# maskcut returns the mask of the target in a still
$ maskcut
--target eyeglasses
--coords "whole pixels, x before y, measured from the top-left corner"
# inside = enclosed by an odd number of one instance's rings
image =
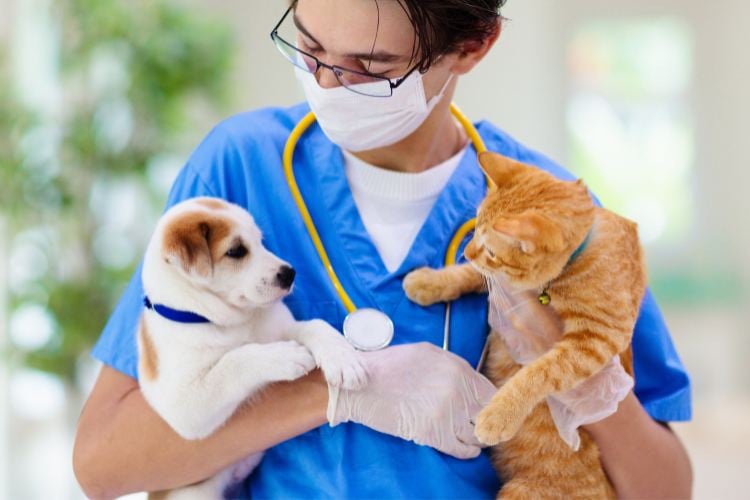
[[[286,59],[298,68],[314,75],[322,68],[330,70],[335,76],[340,84],[349,90],[358,94],[375,97],[389,97],[393,95],[393,90],[397,88],[416,70],[419,65],[415,65],[402,77],[395,80],[365,72],[353,70],[334,65],[329,65],[321,61],[316,57],[300,49],[296,45],[284,40],[278,33],[279,28],[288,15],[293,9],[297,2],[293,2],[270,33],[271,38],[277,48]]]

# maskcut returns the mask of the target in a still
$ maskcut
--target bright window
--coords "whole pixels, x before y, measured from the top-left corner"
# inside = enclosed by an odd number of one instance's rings
[[[571,88],[567,111],[570,163],[607,207],[637,222],[642,240],[645,245],[675,244],[687,236],[693,216],[689,183],[694,151],[692,118],[688,98],[692,69],[691,32],[681,21],[666,18],[642,20],[604,20],[587,22],[576,32],[569,47],[568,60]]]

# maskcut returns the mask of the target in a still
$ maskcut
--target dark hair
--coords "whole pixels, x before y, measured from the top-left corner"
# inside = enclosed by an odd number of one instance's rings
[[[439,56],[456,51],[464,42],[482,42],[497,31],[499,21],[503,19],[499,12],[507,0],[397,0],[405,11],[415,31],[416,37],[412,55],[418,58],[418,69],[424,73],[436,60]],[[377,6],[378,0],[374,0]]]

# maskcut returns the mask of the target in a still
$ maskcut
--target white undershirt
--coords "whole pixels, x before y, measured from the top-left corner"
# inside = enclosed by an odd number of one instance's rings
[[[406,173],[387,170],[364,162],[347,151],[343,151],[345,172],[354,200],[364,225],[389,272],[396,270],[403,261],[438,197],[458,165],[467,148],[463,148],[456,154],[447,160],[420,173]]]

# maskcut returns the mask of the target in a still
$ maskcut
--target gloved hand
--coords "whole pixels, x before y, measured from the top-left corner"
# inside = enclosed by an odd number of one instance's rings
[[[634,385],[633,378],[629,376],[620,363],[619,356],[615,355],[600,371],[571,390],[554,394],[547,397],[548,406],[561,438],[576,452],[580,446],[580,437],[577,430],[581,426],[593,423],[603,419],[616,411],[620,402],[625,398]]]
[[[490,305],[489,322],[493,330],[502,337],[511,356],[516,363],[526,365],[547,351],[562,336],[563,325],[553,308],[539,304],[536,291],[515,292],[497,277],[490,281]],[[581,443],[577,428],[600,420],[614,413],[635,383],[620,364],[619,356],[615,355],[601,370],[571,390],[550,395],[546,399],[553,419],[561,437],[573,450],[578,450]]]
[[[491,382],[472,368],[464,359],[428,343],[418,343],[393,346],[377,351],[362,353],[369,376],[369,384],[361,390],[350,390],[329,386],[327,417],[331,426],[348,421],[359,423],[376,430],[424,445],[430,446],[457,458],[466,459],[479,456],[481,445],[474,435],[474,422],[477,414],[489,401],[497,390]]]

